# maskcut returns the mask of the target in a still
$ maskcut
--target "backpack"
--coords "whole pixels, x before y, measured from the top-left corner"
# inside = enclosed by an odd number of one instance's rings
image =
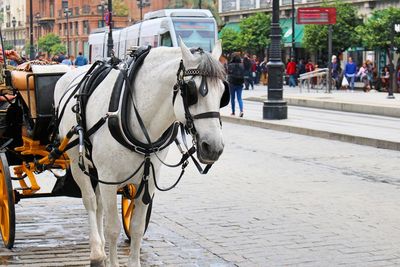
[[[236,84],[234,85],[239,85],[244,83],[244,68],[242,64],[240,63],[232,63],[228,65],[228,79],[229,83]]]

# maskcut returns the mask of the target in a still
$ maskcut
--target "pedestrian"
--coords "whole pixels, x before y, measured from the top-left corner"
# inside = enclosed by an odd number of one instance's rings
[[[359,77],[361,82],[364,84],[363,89],[364,92],[369,92],[370,90],[370,88],[368,78],[368,70],[367,65],[368,64],[364,63],[363,64],[359,69],[358,74],[357,72],[357,77]]]
[[[388,91],[389,87],[389,83],[390,75],[389,67],[387,66],[385,66],[382,71],[381,80],[381,84],[382,90],[384,90]]]
[[[244,74],[244,78],[245,90],[249,90],[250,86],[251,86],[253,90],[254,88],[252,73],[252,61],[249,56],[250,55],[246,53],[244,56],[243,60]]]
[[[367,71],[368,69],[367,74],[367,76],[370,89],[372,89],[373,81],[373,64],[368,58],[366,61]]]
[[[313,64],[311,59],[308,59],[306,66],[305,64],[306,72],[311,72],[315,70],[314,64]],[[311,86],[311,88],[314,88],[314,83],[315,85],[316,81],[314,78],[309,78],[308,81]]]
[[[268,60],[266,56],[264,59],[265,60],[260,63],[260,69],[261,73],[260,77],[260,81],[262,84],[263,86],[268,85],[268,71],[267,66]]]
[[[292,59],[288,62],[286,69],[286,73],[289,77],[289,87],[296,87],[296,63],[294,58],[290,58]]]
[[[68,56],[70,57],[65,57],[63,61],[60,63],[62,64],[70,66],[74,65],[73,64],[73,56]]]
[[[83,56],[82,52],[79,52],[77,58],[76,56],[75,64],[77,67],[86,65],[87,63],[88,65],[88,62],[86,58],[86,57]]]
[[[339,68],[339,64],[337,62],[337,58],[334,54],[332,57],[331,64],[331,76],[332,78],[335,82],[335,86],[338,91],[340,87],[339,78],[339,72],[340,72]]]
[[[231,108],[231,115],[234,116],[235,114],[235,94],[239,105],[240,113],[239,117],[243,117],[243,103],[242,96],[243,84],[245,81],[245,72],[243,64],[241,63],[241,59],[238,55],[234,55],[232,59],[231,63],[228,64],[228,80],[230,92],[231,102],[230,100]]]
[[[354,92],[354,84],[357,68],[356,64],[353,61],[352,57],[349,57],[348,60],[347,64],[345,66],[345,76],[350,86],[351,93],[352,92]]]
[[[259,60],[258,60],[256,55],[253,55],[252,58],[252,72],[253,84],[255,85],[259,83],[259,75],[258,71],[259,65]]]
[[[397,80],[397,92],[400,93],[400,64],[397,68],[396,74]]]
[[[66,58],[64,54],[64,52],[60,52],[58,56],[58,62],[61,63],[62,63],[62,61]]]

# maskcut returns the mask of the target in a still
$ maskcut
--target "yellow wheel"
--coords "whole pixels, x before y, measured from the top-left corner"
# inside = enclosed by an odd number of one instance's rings
[[[136,200],[134,198],[136,194],[136,189],[134,185],[133,184],[129,184],[123,188],[122,201],[121,200],[122,208],[122,220],[125,233],[129,240],[130,240],[131,236],[130,235],[130,224],[132,216],[134,215],[135,203]],[[148,205],[148,207],[146,215],[145,228],[145,233],[146,231],[150,220],[152,208],[152,199]],[[136,201],[141,201],[140,198]]]
[[[11,178],[8,164],[6,154],[2,152],[0,154],[0,229],[2,237],[3,242],[6,247],[10,249],[13,247],[15,238],[15,214],[14,195],[12,187]]]
[[[125,233],[129,240],[130,240],[130,230],[129,232],[130,227],[130,223],[132,216],[134,213],[135,204],[135,200],[134,198],[136,193],[136,189],[134,185],[132,184],[128,184],[130,185],[126,185],[123,189],[122,200],[121,202],[122,206],[122,221]]]

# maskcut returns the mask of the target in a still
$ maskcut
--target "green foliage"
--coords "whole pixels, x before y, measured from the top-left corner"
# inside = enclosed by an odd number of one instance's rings
[[[363,24],[365,25],[358,26],[356,30],[360,37],[364,46],[369,49],[386,49],[387,52],[390,47],[391,43],[391,39],[393,27],[393,22],[397,22],[400,21],[400,8],[389,7],[389,8],[381,10],[377,10],[373,12],[371,17]],[[400,36],[398,33],[394,39],[393,46],[400,48]]]
[[[42,51],[49,53],[51,52],[53,46],[57,44],[61,44],[61,41],[59,36],[53,33],[50,33],[42,37],[40,37],[38,41],[39,49]]]
[[[7,50],[11,50],[15,49],[12,42],[6,42],[8,43],[4,43],[4,49]]]
[[[239,43],[240,47],[244,49],[248,52],[254,54],[263,54],[265,49],[270,43],[270,34],[271,16],[264,13],[258,13],[248,17],[240,22],[241,32],[239,36]]]
[[[239,39],[240,33],[236,31],[233,29],[226,27],[222,29],[220,33],[220,37],[222,41],[222,47],[224,52],[230,54],[230,53],[242,50],[241,45],[240,47]]]
[[[60,43],[59,43],[57,44],[56,44],[51,47],[51,51],[50,51],[52,55],[55,55],[60,53],[61,52],[66,53],[66,46],[64,44]]]
[[[360,42],[358,35],[356,32],[356,27],[362,23],[361,19],[357,17],[357,9],[351,4],[341,2],[343,1],[336,0],[332,5],[325,2],[323,6],[330,7],[335,7],[337,10],[337,23],[332,26],[332,46],[334,55],[350,47],[358,46]],[[304,37],[303,39],[305,48],[311,52],[324,51],[328,50],[328,25],[306,25],[304,31]]]
[[[125,4],[123,0],[113,0],[112,5],[113,10],[112,10],[114,15],[117,16],[128,16],[129,12],[128,6]]]

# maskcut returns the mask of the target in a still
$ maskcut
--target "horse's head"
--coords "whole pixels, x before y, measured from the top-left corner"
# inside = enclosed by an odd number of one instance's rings
[[[223,152],[224,145],[222,133],[219,109],[229,103],[229,90],[225,81],[225,71],[219,59],[222,52],[221,43],[217,42],[211,54],[200,49],[189,50],[181,40],[180,45],[182,53],[182,59],[179,71],[178,82],[183,105],[175,105],[177,117],[184,123],[194,139],[197,147],[197,155],[200,161],[205,164],[210,164],[215,162]]]

